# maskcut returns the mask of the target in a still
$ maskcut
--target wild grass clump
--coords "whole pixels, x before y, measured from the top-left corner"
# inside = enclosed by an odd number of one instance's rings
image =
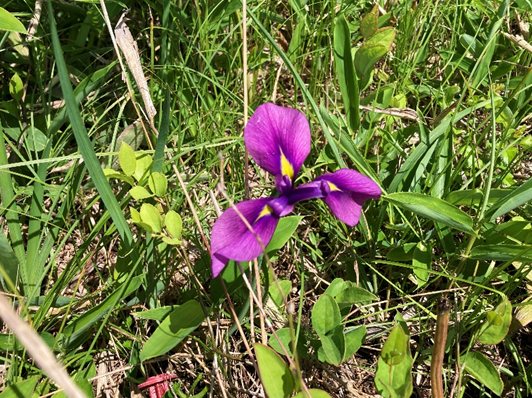
[[[25,2],[13,0],[0,7],[0,186],[0,273],[1,279],[0,388],[6,396],[127,396],[139,393],[139,387],[169,378],[170,396],[344,397],[380,394],[385,397],[526,396],[532,395],[529,340],[532,245],[532,173],[530,39],[531,5],[527,2],[300,2],[181,1],[177,2]]]

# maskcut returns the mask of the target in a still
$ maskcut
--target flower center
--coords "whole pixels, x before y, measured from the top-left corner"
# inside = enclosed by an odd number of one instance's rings
[[[294,171],[293,167],[286,157],[282,151],[283,150],[280,150],[281,154],[281,172],[283,176],[287,176],[292,180],[294,176]]]

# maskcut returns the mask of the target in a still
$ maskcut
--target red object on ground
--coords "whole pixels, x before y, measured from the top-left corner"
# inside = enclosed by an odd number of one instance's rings
[[[160,374],[162,375],[153,376],[149,378],[143,383],[138,386],[141,390],[142,389],[148,388],[149,396],[151,398],[161,398],[169,389],[168,379],[169,381],[178,377],[176,375],[164,374]]]

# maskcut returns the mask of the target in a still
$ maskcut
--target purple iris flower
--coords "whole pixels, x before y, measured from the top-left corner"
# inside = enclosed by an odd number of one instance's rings
[[[245,128],[244,139],[247,150],[256,163],[274,176],[276,186],[279,196],[246,201],[236,204],[237,211],[231,207],[223,213],[214,224],[211,237],[212,265],[213,277],[217,277],[230,260],[241,261],[250,261],[259,256],[271,239],[280,218],[292,212],[295,204],[302,201],[318,198],[322,199],[338,219],[351,227],[358,223],[364,202],[369,199],[379,199],[381,195],[380,187],[371,179],[351,169],[340,169],[333,173],[322,175],[311,182],[294,188],[294,182],[311,148],[311,136],[308,120],[300,111],[267,103],[259,106]],[[253,229],[251,231],[241,217],[241,215]]]

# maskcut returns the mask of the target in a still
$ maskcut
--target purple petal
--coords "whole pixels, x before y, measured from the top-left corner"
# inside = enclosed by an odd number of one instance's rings
[[[257,236],[259,237],[264,248],[268,244],[272,237],[278,222],[279,217],[274,210],[281,211],[285,211],[285,207],[279,208],[277,199],[267,198],[263,198],[242,202],[236,205],[237,209],[253,228],[254,233],[248,228],[234,209],[230,208],[223,213],[218,219],[213,226],[211,239],[212,261],[212,269],[213,277],[217,277],[221,272],[229,260],[242,261],[249,261],[259,256],[262,252],[262,248],[258,241]],[[268,204],[274,202],[271,207]]]
[[[283,176],[288,176],[290,181],[294,180],[310,151],[310,129],[308,121],[302,113],[295,109],[280,107],[269,102],[258,107],[245,128],[244,138],[246,147],[252,157],[258,165],[275,176],[277,185],[283,183]],[[286,193],[284,188],[281,193]]]
[[[350,169],[341,169],[333,173],[321,176],[315,179],[314,182],[323,181],[329,183],[330,193],[322,199],[327,204],[334,215],[341,221],[350,226],[356,225],[359,221],[362,207],[365,201],[369,199],[379,199],[381,195],[381,191],[378,185],[370,178]]]

